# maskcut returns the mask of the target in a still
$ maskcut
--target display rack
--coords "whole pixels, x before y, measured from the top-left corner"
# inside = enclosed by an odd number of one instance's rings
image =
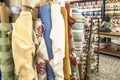
[[[115,38],[120,38],[120,32],[100,32],[100,37]],[[115,56],[120,57],[120,50],[116,51],[111,51],[107,49],[100,49],[100,53],[102,53]],[[120,46],[120,45],[116,44],[116,45]]]
[[[91,34],[95,36],[92,36],[95,38],[96,37],[96,39],[92,41],[91,39],[91,45],[93,46],[91,46],[93,50],[92,49],[93,54],[92,59],[96,58],[95,61],[96,61],[96,65],[93,66],[95,66],[92,71],[95,72],[97,70],[98,73],[99,69],[99,43],[100,39],[99,30],[100,20],[102,19],[95,17],[91,19],[91,24],[92,28],[91,26],[92,30],[93,33]],[[97,21],[98,24],[97,25],[95,31],[94,29],[93,22],[94,20]],[[98,31],[98,32],[97,36],[94,35],[96,35],[96,31]],[[94,47],[94,45],[96,45],[97,43],[97,47]]]
[[[101,15],[104,15],[101,13],[102,11],[101,9],[103,8],[102,3],[103,3],[102,0],[96,0],[98,1],[94,0],[81,0],[83,1],[79,1],[69,2],[72,4],[78,7],[76,8],[80,10],[82,15],[90,19],[91,20],[90,23],[92,25],[89,25],[89,30],[85,30],[85,33],[87,33],[87,37],[85,34],[85,42],[86,42],[83,47],[82,51],[83,55],[80,57],[82,57],[81,60],[81,64],[82,62],[81,66],[83,67],[82,70],[80,66],[80,68],[81,70],[79,71],[82,71],[80,76],[81,78],[81,80],[90,80],[91,73],[97,71],[98,73],[99,69],[99,48],[97,48],[96,51],[94,49],[92,53],[91,49],[91,45],[93,45],[91,42],[91,38],[93,33],[92,30],[93,26],[92,24],[93,20],[97,19],[98,23],[99,21],[100,23]],[[91,66],[94,64],[91,64],[93,60],[93,56],[96,57],[96,64],[94,65],[94,69],[91,69]],[[101,1],[101,4],[100,4],[96,2]],[[85,4],[85,6],[82,6],[81,3]],[[98,40],[96,43],[98,43],[98,44],[97,46],[99,47],[98,45],[99,45]],[[96,55],[91,55],[94,54]],[[99,35],[98,36],[99,38]]]
[[[89,26],[85,28],[85,33],[86,31],[85,36],[85,43],[83,49],[84,50],[86,51],[82,52],[86,54],[86,59],[87,57],[86,62],[86,64],[84,64],[85,68],[83,69],[85,69],[84,80],[90,80],[91,73],[94,72],[98,72],[99,70],[99,43],[98,44],[99,41],[99,32],[96,37],[97,37],[97,38],[96,42],[93,42],[92,39],[93,34],[94,36],[93,26],[93,22],[94,20],[98,21],[98,24],[100,20],[100,18],[94,17],[92,18],[91,19],[91,25],[89,25]],[[93,48],[92,46],[94,43],[98,43],[97,45],[98,47],[97,48]],[[94,58],[96,58],[95,61],[96,65],[95,63],[93,70],[92,67],[94,63],[92,63]],[[98,26],[97,25],[98,28],[97,29],[99,30],[99,23]]]
[[[120,5],[120,0],[103,0],[104,4],[102,5],[104,5],[103,9],[104,11],[103,12],[104,16],[109,15],[111,17],[111,21],[112,23],[116,23],[117,25],[119,18],[120,20],[120,8],[119,3]],[[120,39],[120,32],[100,32],[99,36],[100,34],[100,37],[104,37],[113,39],[116,38]],[[105,48],[106,49],[99,49],[100,51],[98,52],[103,53],[109,55],[120,57],[120,50],[115,51],[111,51]],[[119,44],[114,44],[119,46],[120,46]]]

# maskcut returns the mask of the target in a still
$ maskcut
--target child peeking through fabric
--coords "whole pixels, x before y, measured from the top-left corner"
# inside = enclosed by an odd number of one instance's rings
[[[110,17],[109,16],[105,16],[105,18],[102,22],[100,26],[100,32],[110,32],[111,23],[110,22]]]

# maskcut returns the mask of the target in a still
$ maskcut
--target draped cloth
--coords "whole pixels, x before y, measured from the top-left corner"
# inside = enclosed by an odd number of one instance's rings
[[[65,7],[61,7],[61,12],[63,16],[65,24],[65,56],[63,62],[64,78],[64,80],[70,80],[70,69],[71,71],[70,67],[69,54],[69,46],[68,33],[68,20],[67,11]]]
[[[11,38],[10,40],[11,35],[10,34],[11,28],[11,24],[7,23],[0,23],[0,65],[1,79],[0,80],[14,80],[14,64],[12,55],[11,42]]]
[[[63,17],[61,13],[61,10],[60,5],[56,4],[52,4],[54,5],[51,5],[51,14],[52,24],[52,28],[51,32],[50,37],[52,40],[52,46],[53,54],[53,58],[50,62],[50,64],[52,67],[55,74],[55,80],[64,80],[63,65],[63,59],[65,55],[65,26]]]
[[[16,73],[19,77],[19,80],[33,80],[36,76],[37,75],[33,68],[32,64],[34,55],[35,55],[35,48],[32,37],[32,31],[33,27],[31,26],[33,26],[32,21],[32,16],[30,11],[22,11],[20,14],[19,18],[18,18],[13,27],[12,39],[12,43],[13,55],[15,66]]]
[[[70,57],[71,67],[72,73],[72,77],[73,75],[76,79],[80,80],[79,79],[78,66],[76,57],[76,53],[75,49],[74,40],[72,32],[72,25],[75,24],[76,20],[70,16],[70,4],[68,3],[65,4],[67,10],[68,16],[68,26],[69,30],[68,28],[69,40],[69,45]]]
[[[36,61],[34,62],[36,62],[37,76],[38,80],[47,80],[46,65],[46,61],[48,61],[49,60],[46,46],[44,38],[43,39],[44,25],[43,26],[42,21],[39,19],[35,21],[34,24],[34,28],[35,34],[37,39],[34,39],[36,46]]]
[[[52,26],[51,22],[51,18],[50,7],[49,5],[42,5],[42,7],[40,7],[39,12],[39,19],[40,17],[42,21],[45,26],[44,37],[47,49],[49,60],[53,59],[52,45],[52,42],[50,38],[50,34]],[[47,80],[55,80],[55,78],[53,70],[49,63],[46,64],[47,68]]]

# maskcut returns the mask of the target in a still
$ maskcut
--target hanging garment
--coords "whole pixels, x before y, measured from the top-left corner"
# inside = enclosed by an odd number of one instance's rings
[[[68,16],[68,23],[69,25],[68,26],[69,30],[68,28],[69,36],[69,46],[70,56],[71,68],[72,72],[72,76],[73,76],[77,79],[79,79],[78,67],[77,63],[76,54],[75,48],[74,41],[72,34],[72,25],[77,21],[71,17],[70,14],[70,4],[68,3],[65,4],[67,10]]]
[[[70,67],[69,54],[69,45],[68,32],[68,22],[67,11],[65,7],[61,7],[61,11],[64,19],[65,25],[65,56],[63,62],[64,78],[64,80],[70,80],[70,69],[71,71]]]
[[[44,38],[43,39],[44,25],[43,26],[42,21],[39,19],[35,21],[34,24],[34,28],[35,34],[37,38],[37,42],[39,43],[36,43],[36,49],[37,47],[36,52],[36,66],[38,78],[38,80],[47,80],[46,66],[46,61],[48,61],[49,60],[46,46]],[[38,44],[38,48],[37,46]]]
[[[43,23],[45,26],[44,37],[47,48],[48,56],[49,56],[49,60],[53,59],[52,45],[52,42],[50,38],[50,34],[52,26],[51,21],[50,7],[49,5],[42,5],[44,6],[40,7],[39,12],[39,18],[41,18]],[[55,80],[55,76],[54,75],[53,70],[49,63],[47,61],[46,67],[47,65],[47,80]]]
[[[32,21],[32,16],[30,11],[22,11],[20,14],[19,18],[16,21],[13,27],[12,40],[13,57],[14,58],[15,66],[16,73],[19,77],[19,80],[33,80],[37,75],[33,68],[32,64],[34,55],[35,55],[35,48],[32,37],[32,31],[33,27],[31,26],[33,26]]]
[[[65,26],[63,17],[61,13],[61,10],[60,5],[56,4],[52,4],[54,5],[51,5],[51,12],[52,26],[50,37],[52,40],[52,46],[53,54],[53,58],[50,62],[50,64],[52,67],[55,74],[55,80],[64,80],[63,65],[63,59],[65,55]]]
[[[11,38],[10,40],[11,35],[10,34],[11,28],[11,24],[7,23],[0,23],[0,66],[1,76],[1,80],[14,80],[14,64],[12,55],[11,42]]]

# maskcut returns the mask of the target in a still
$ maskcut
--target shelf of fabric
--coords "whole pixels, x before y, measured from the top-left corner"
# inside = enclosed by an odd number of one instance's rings
[[[120,57],[120,51],[112,52],[110,50],[104,49],[100,49],[100,51],[98,52],[102,53],[115,56]]]
[[[114,38],[119,38],[120,36],[120,32],[101,32],[99,33],[101,37],[105,37]],[[98,34],[97,32],[96,34]]]
[[[107,36],[111,36],[120,37],[120,32],[100,32],[101,37],[103,35]]]
[[[73,3],[79,2],[78,3],[84,2],[88,2],[95,1],[97,0],[64,0],[66,1],[70,1],[71,5]],[[96,1],[100,1],[102,0],[98,0]]]
[[[80,9],[81,12],[87,12],[90,11],[88,12],[93,11],[101,11],[101,8],[93,8],[95,9],[91,8],[93,9]]]

